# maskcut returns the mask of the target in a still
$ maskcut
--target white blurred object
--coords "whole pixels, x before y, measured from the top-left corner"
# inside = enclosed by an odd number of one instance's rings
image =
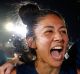
[[[65,54],[65,59],[68,59],[69,57],[68,53]]]
[[[26,37],[26,33],[28,32],[27,27],[28,26],[21,23],[23,22],[19,21],[15,23],[15,26],[14,23],[10,22],[7,23],[5,27],[8,31],[13,33],[17,35],[22,37]]]

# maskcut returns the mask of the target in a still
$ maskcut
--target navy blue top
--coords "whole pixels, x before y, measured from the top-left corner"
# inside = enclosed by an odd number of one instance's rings
[[[29,63],[27,64],[18,65],[16,68],[17,72],[17,74],[38,74],[33,63]]]
[[[18,65],[16,68],[17,74],[38,74],[34,65],[34,63],[30,63],[26,64]],[[66,65],[68,64],[64,65],[63,65],[59,74],[77,74],[76,71],[76,69],[72,67],[69,66],[71,65]]]

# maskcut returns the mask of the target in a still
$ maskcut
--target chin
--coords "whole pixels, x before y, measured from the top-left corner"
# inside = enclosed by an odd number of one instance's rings
[[[60,68],[62,64],[62,60],[61,62],[59,61],[60,62],[55,62],[51,65],[56,68]]]

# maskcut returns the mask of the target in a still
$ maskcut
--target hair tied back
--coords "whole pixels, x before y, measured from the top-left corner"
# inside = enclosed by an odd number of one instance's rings
[[[27,5],[23,5],[19,10],[19,15],[21,18],[24,24],[27,24],[26,21],[29,22],[31,22],[29,21],[33,18],[32,17],[34,18],[38,13],[40,9],[38,5],[35,3],[28,3]]]

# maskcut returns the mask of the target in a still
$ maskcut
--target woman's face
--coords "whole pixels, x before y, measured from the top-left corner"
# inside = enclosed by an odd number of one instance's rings
[[[41,61],[43,64],[46,64],[53,67],[60,67],[60,65],[61,65],[64,58],[65,53],[67,49],[68,41],[68,37],[67,30],[65,26],[65,22],[59,18],[59,17],[55,15],[50,14],[48,15],[44,16],[46,17],[39,18],[41,19],[37,24],[37,26],[35,30],[36,39],[36,43],[37,49],[36,50],[37,56],[37,60]]]

